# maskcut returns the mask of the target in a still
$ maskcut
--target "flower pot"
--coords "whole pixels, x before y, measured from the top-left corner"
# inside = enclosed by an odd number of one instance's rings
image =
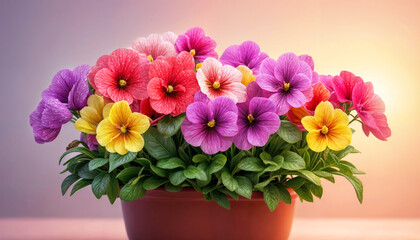
[[[195,240],[216,239],[220,240],[227,239],[251,239],[255,240],[260,239],[268,240],[272,239],[283,240],[288,239],[291,230],[294,214],[295,202],[297,195],[293,190],[289,189],[292,197],[292,204],[286,204],[280,201],[278,206],[275,211],[270,212],[264,201],[262,192],[253,192],[251,200],[241,197],[237,201],[230,199],[231,206],[230,210],[225,209],[213,201],[206,201],[202,194],[192,189],[184,189],[179,192],[168,192],[164,189],[158,189],[156,190],[148,191],[145,196],[138,200],[130,202],[121,201],[126,230],[129,239],[155,239],[162,240],[169,239],[174,240],[178,239],[185,240],[193,239]]]

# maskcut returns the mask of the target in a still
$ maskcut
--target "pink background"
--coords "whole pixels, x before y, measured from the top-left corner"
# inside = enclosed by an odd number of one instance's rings
[[[351,186],[348,182],[338,179],[335,185],[325,182],[324,197],[312,204],[298,204],[297,211],[298,217],[420,217],[420,193],[418,185],[420,181],[420,162],[417,153],[420,143],[418,123],[420,119],[418,108],[420,100],[420,58],[420,31],[420,1],[264,1],[244,0],[229,4],[224,1],[70,1],[38,1],[0,1],[0,71],[1,75],[0,100],[1,107],[0,142],[0,217],[112,217],[121,216],[119,203],[111,207],[106,199],[96,200],[89,189],[78,192],[74,197],[61,197],[60,186],[63,176],[59,174],[58,159],[68,142],[79,136],[71,124],[66,125],[57,140],[51,144],[38,145],[34,142],[28,118],[40,99],[41,91],[47,87],[55,72],[63,68],[72,68],[81,64],[94,64],[98,57],[120,47],[128,47],[134,38],[152,33],[162,33],[169,30],[179,34],[194,26],[200,26],[219,43],[217,49],[220,55],[227,46],[247,40],[255,40],[273,59],[288,51],[311,54],[315,61],[315,70],[322,74],[337,74],[342,70],[349,70],[373,83],[376,91],[385,100],[390,126],[394,133],[388,142],[382,142],[372,137],[366,138],[358,127],[352,143],[363,153],[348,158],[368,174],[361,177],[365,185],[365,200],[363,205],[359,204]]]

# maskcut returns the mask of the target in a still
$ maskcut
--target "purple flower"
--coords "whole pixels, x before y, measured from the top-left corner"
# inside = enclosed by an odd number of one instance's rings
[[[206,100],[208,99],[200,98],[204,101],[195,102],[188,106],[186,113],[186,118],[181,126],[181,130],[186,141],[193,146],[201,146],[201,149],[207,154],[214,154],[220,151],[226,151],[231,145],[233,141],[233,137],[237,134],[237,121],[238,111],[236,106],[231,98],[223,97],[218,97],[211,101]]]
[[[39,103],[36,109],[30,116],[30,125],[32,126],[34,135],[35,141],[40,144],[53,141],[57,136],[61,130],[61,126],[71,120],[72,116],[71,112],[67,109],[66,105],[62,103],[58,100],[54,98],[50,97],[46,97]]]
[[[208,57],[218,58],[218,54],[215,50],[217,44],[214,40],[209,37],[205,35],[205,33],[203,29],[199,27],[195,27],[188,30],[185,34],[179,35],[175,43],[175,48],[178,53],[185,51],[190,52],[194,56],[195,60],[199,62],[203,62]]]
[[[262,64],[260,69],[260,73],[257,78],[257,82],[260,87],[267,92],[267,95],[274,104],[278,115],[282,115],[288,112],[292,106],[296,108],[303,106],[305,102],[309,101],[312,97],[310,93],[312,92],[311,86],[312,72],[311,68],[306,62],[299,60],[295,54],[291,53],[285,53],[279,57],[277,61],[270,58],[265,59]]]
[[[279,117],[276,113],[276,109],[273,103],[268,99],[263,97],[263,92],[256,82],[251,82],[247,87],[247,98],[246,102],[237,104],[238,110],[238,119],[237,123],[238,127],[238,133],[234,138],[234,143],[240,150],[248,150],[253,146],[264,146],[267,142],[271,134],[275,133],[278,129],[280,125],[280,121]]]
[[[68,108],[74,110],[80,110],[87,105],[87,99],[90,94],[87,78],[90,68],[88,65],[82,65],[77,67],[73,70],[68,69],[64,69],[58,72],[53,78],[50,86],[42,94],[43,98],[50,97],[58,99],[61,102],[67,105]]]
[[[264,59],[265,59],[269,56],[265,53],[260,51],[259,46],[255,42],[251,41],[246,41],[239,45],[233,45],[227,48],[224,52],[220,58],[220,62],[221,62],[225,65],[230,65],[236,68],[241,65],[243,65],[247,67],[253,71],[253,74],[258,74],[259,72],[260,66]]]
[[[85,134],[87,135],[87,139],[85,138],[83,133],[81,133],[80,138],[80,140],[86,143],[87,143],[88,146],[90,150],[98,150],[99,144],[96,138],[96,135],[94,134]]]

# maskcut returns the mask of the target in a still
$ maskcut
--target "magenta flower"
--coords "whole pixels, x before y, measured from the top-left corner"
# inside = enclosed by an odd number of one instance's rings
[[[332,103],[334,107],[335,107],[339,106],[339,102],[340,103],[337,98],[337,96],[334,90],[334,88],[332,82],[333,76],[329,75],[320,75],[319,78],[320,82],[327,88],[330,93],[331,94],[329,99],[327,100]]]
[[[195,102],[189,105],[186,112],[186,117],[180,128],[186,141],[193,146],[201,146],[201,149],[207,154],[214,154],[220,151],[226,151],[231,145],[233,141],[233,137],[238,133],[237,124],[238,110],[232,99],[225,97],[218,97],[211,101],[202,97],[194,99],[201,99],[204,101]]]
[[[363,123],[362,124],[362,128],[366,136],[369,136],[370,132],[376,137],[381,140],[386,141],[391,135],[391,131],[388,125],[386,117],[384,113],[385,111],[385,107],[384,103],[380,97],[374,93],[373,84],[369,82],[364,83],[363,81],[355,84],[352,94],[352,99],[353,105]]]
[[[234,142],[237,147],[242,150],[248,150],[253,146],[264,146],[267,142],[271,134],[275,133],[278,129],[280,125],[280,121],[279,117],[276,113],[276,109],[273,103],[268,99],[263,97],[263,92],[256,82],[251,82],[247,87],[247,98],[246,102],[237,104],[238,110],[238,119],[237,123],[238,127],[238,133],[234,138]]]
[[[332,85],[334,89],[334,91],[337,96],[337,98],[340,103],[344,103],[352,101],[352,95],[354,86],[358,83],[363,82],[363,81],[360,77],[356,76],[352,73],[347,71],[342,71],[339,76],[337,76],[333,77],[332,81]]]
[[[255,42],[251,41],[246,41],[239,45],[233,45],[227,48],[224,52],[220,58],[220,62],[224,65],[229,65],[235,67],[235,68],[241,65],[245,66],[252,70],[253,74],[255,75],[259,73],[260,66],[264,59],[265,59],[269,56],[265,53],[260,51],[259,46]]]
[[[267,92],[267,95],[274,104],[278,115],[282,115],[288,112],[291,107],[298,108],[302,106],[312,98],[312,91],[311,87],[312,71],[310,67],[306,62],[299,60],[295,54],[291,53],[285,53],[279,57],[277,61],[270,58],[265,59],[262,64],[260,69],[260,73],[257,78],[257,82],[260,87]]]
[[[38,105],[36,109],[30,116],[30,124],[33,129],[34,138],[37,143],[41,144],[53,141],[58,135],[61,129],[62,125],[68,122],[72,119],[72,113],[68,109],[66,105],[55,98],[49,97],[45,97]]]
[[[298,56],[299,60],[306,62],[311,68],[312,72],[312,85],[314,85],[320,81],[318,73],[314,71],[314,62],[312,57],[306,54]]]
[[[215,50],[217,44],[214,40],[209,37],[205,35],[205,33],[203,29],[199,27],[195,27],[190,29],[185,33],[181,35],[179,35],[175,43],[175,48],[178,53],[185,51],[189,52],[193,55],[195,60],[199,62],[203,62],[208,57],[218,58],[218,54]]]

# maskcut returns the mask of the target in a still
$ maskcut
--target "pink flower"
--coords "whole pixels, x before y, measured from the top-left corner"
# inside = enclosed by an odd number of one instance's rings
[[[240,102],[244,102],[246,99],[246,87],[241,83],[242,79],[242,75],[240,71],[229,65],[222,66],[222,64],[217,60],[213,58],[207,58],[203,63],[202,67],[197,71],[197,80],[202,92],[208,96],[212,100],[220,96],[225,96],[231,98],[235,103]]]
[[[332,80],[332,85],[334,89],[334,91],[337,96],[338,101],[341,103],[346,103],[352,101],[352,95],[354,86],[358,83],[363,81],[360,77],[356,76],[352,73],[347,71],[342,71],[339,76],[335,76]]]
[[[176,50],[174,45],[177,37],[177,35],[171,32],[168,32],[161,35],[156,34],[152,34],[145,38],[141,37],[136,39],[132,44],[132,49],[139,53],[141,57],[146,58],[151,62],[161,56],[176,56],[177,54]]]
[[[179,35],[175,43],[175,48],[178,53],[185,51],[189,52],[193,56],[195,60],[199,62],[203,62],[206,58],[211,57],[218,58],[218,54],[215,50],[217,44],[214,40],[209,37],[205,35],[205,33],[203,29],[199,27],[195,27],[190,29],[186,33]]]
[[[314,85],[320,81],[318,73],[314,71],[314,62],[312,57],[306,54],[298,56],[298,59],[305,62],[311,67],[312,73],[312,85]]]
[[[91,71],[88,76],[91,85],[95,88],[98,94],[112,100],[114,102],[125,100],[130,104],[132,104],[134,100],[142,100],[147,98],[147,90],[146,90],[149,79],[148,74],[149,65],[147,60],[139,57],[139,56],[134,50],[126,49],[117,49],[108,56],[108,55],[103,56],[98,59],[96,66],[92,67]]]
[[[381,140],[386,141],[391,135],[391,131],[388,126],[387,119],[384,113],[385,111],[385,107],[384,103],[380,97],[374,93],[373,84],[369,82],[364,83],[363,81],[355,84],[352,94],[352,98],[353,104],[359,116],[362,121],[362,128],[367,137],[371,133],[376,137]]]

